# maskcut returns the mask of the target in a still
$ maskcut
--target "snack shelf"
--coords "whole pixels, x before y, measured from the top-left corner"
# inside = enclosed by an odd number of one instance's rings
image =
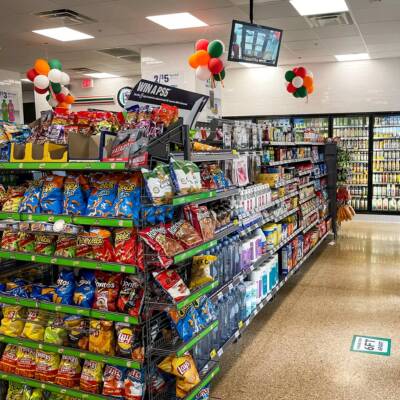
[[[47,311],[53,311],[73,315],[77,315],[90,318],[99,319],[117,322],[125,322],[134,325],[140,324],[138,318],[125,314],[114,312],[97,310],[71,305],[66,305],[36,300],[32,299],[13,296],[9,296],[3,293],[0,293],[0,303],[12,305],[18,305],[31,308],[36,308]]]
[[[215,365],[208,373],[206,373],[204,377],[198,385],[185,397],[181,400],[191,400],[195,399],[199,392],[211,382],[214,378],[220,371],[220,367],[219,365]],[[204,366],[203,371],[205,371],[208,369]]]
[[[176,206],[191,203],[203,204],[212,201],[214,201],[230,197],[239,194],[239,189],[235,187],[230,188],[219,190],[213,190],[204,192],[194,193],[178,197],[174,197],[172,201],[172,205]]]
[[[218,281],[214,281],[210,283],[209,284],[202,287],[184,299],[178,302],[173,304],[177,309],[177,310],[181,310],[182,308],[198,299],[200,297],[210,292],[217,287],[218,287],[219,283]]]
[[[191,155],[190,161],[195,162],[201,162],[220,161],[231,160],[238,157],[233,151],[221,151],[219,152],[192,152]],[[172,153],[171,156],[178,160],[184,160],[184,153]]]
[[[0,335],[0,342],[19,346],[23,346],[35,349],[39,349],[44,351],[78,357],[82,359],[103,362],[105,363],[124,367],[140,369],[141,367],[141,363],[137,361],[132,360],[119,357],[114,357],[72,348],[36,341],[23,338]]]
[[[305,219],[309,217],[315,213],[316,212],[318,212],[318,207],[314,209],[301,217],[304,219]]]
[[[69,396],[80,399],[93,400],[104,400],[109,399],[109,397],[90,393],[81,391],[50,383],[46,383],[41,381],[29,378],[24,377],[10,373],[0,372],[0,380],[4,380],[30,386],[30,387],[43,389],[53,393],[57,393],[65,396]]]
[[[320,222],[318,218],[317,220],[312,223],[303,229],[304,234],[305,233],[307,232],[314,227]]]
[[[305,198],[301,200],[299,200],[299,203],[300,205],[303,204],[308,201],[316,197],[315,193],[312,194],[312,195]]]
[[[289,185],[289,184],[298,182],[298,177],[288,180],[279,182],[276,184],[275,184],[274,188],[276,188],[276,189],[284,186]]]
[[[275,217],[275,222],[278,222],[286,217],[291,215],[299,210],[299,207],[295,207],[295,208],[288,211],[284,213],[279,215],[280,216]]]
[[[50,170],[54,171],[61,170],[79,170],[102,171],[106,171],[125,170],[129,169],[125,162],[105,162],[95,161],[91,162],[86,161],[82,162],[4,162],[0,163],[0,170],[4,169],[5,170]]]
[[[118,272],[135,274],[137,270],[135,265],[131,265],[114,263],[90,260],[69,258],[50,256],[38,254],[20,252],[4,250],[0,250],[0,259],[8,259],[22,261],[26,261],[56,265],[67,266],[75,268],[84,268],[104,271],[113,272]]]
[[[277,293],[311,256],[324,241],[331,232],[327,232],[316,244],[313,248],[311,248],[307,254],[297,263],[295,267],[290,270],[286,276],[281,279],[281,280],[261,302],[257,306],[254,310],[245,321],[240,321],[238,325],[238,329],[234,333],[218,350],[214,349],[210,352],[210,358],[213,359],[218,356],[220,358],[228,346],[236,341],[250,324],[256,316],[267,304],[271,302]]]
[[[276,166],[288,164],[306,162],[311,161],[311,158],[309,157],[307,158],[303,158],[287,160],[279,161],[271,161],[267,164],[271,166]]]
[[[302,184],[298,186],[299,190],[314,184],[314,180],[311,181],[304,184]]]
[[[298,174],[299,177],[311,174],[313,171],[313,169],[308,169],[310,170],[299,171]]]

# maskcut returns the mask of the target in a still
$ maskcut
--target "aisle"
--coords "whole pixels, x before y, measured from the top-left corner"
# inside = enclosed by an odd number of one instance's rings
[[[230,354],[225,354],[222,359],[222,374],[213,387],[213,396],[226,400],[307,400],[311,399],[326,400],[377,400],[398,400],[400,396],[399,374],[400,368],[400,349],[399,345],[400,327],[400,224],[377,224],[366,222],[353,222],[345,225],[340,238],[335,246],[326,245],[322,251],[317,253],[301,272],[281,290],[276,300],[261,312],[238,343],[230,348]],[[362,335],[392,338],[392,353],[389,357],[351,352],[350,348],[353,335]]]

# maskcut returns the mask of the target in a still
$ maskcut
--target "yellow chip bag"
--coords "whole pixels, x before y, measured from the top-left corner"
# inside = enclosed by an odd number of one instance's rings
[[[65,327],[63,317],[56,316],[49,319],[48,325],[45,329],[44,336],[44,342],[50,343],[58,345],[65,345],[68,340],[68,333]]]
[[[89,351],[106,355],[115,355],[115,343],[113,325],[113,321],[107,321],[91,320],[90,323],[89,349]]]
[[[83,367],[81,376],[80,381],[80,389],[87,392],[94,393],[100,393],[100,387],[102,382],[104,363],[90,360],[85,360]]]
[[[38,349],[36,352],[36,364],[35,379],[48,382],[54,382],[57,375],[60,362],[60,355],[57,353],[43,351]]]
[[[207,283],[213,281],[213,277],[211,276],[211,272],[210,268],[212,263],[214,263],[217,259],[217,257],[212,255],[201,255],[199,256],[194,256],[192,262],[191,275],[191,279],[189,287],[190,289],[194,289],[198,287],[202,286]]]
[[[45,329],[47,322],[47,318],[45,312],[41,310],[35,309],[29,309],[25,326],[22,333],[22,337],[24,337],[36,341],[43,341]]]
[[[3,317],[1,321],[0,328],[0,334],[3,334],[7,336],[16,337],[20,336],[24,328],[25,322],[22,320],[25,318],[25,314],[26,308],[19,306],[3,306]]]

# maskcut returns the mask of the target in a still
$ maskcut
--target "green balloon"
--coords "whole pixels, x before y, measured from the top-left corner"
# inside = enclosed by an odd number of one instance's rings
[[[299,88],[298,88],[296,92],[298,95],[298,97],[303,98],[307,96],[307,89],[303,86]]]
[[[62,84],[56,83],[51,82],[51,86],[55,94],[59,94],[60,93],[62,88],[61,85]]]
[[[292,70],[290,70],[285,73],[285,77],[286,81],[291,82],[296,75],[295,74]]]
[[[299,94],[297,92],[297,91],[293,93],[293,95],[295,98],[299,98]]]
[[[46,95],[46,101],[49,101],[50,99],[50,94]]]
[[[213,40],[215,41],[210,42],[208,46],[207,51],[209,54],[211,58],[216,58],[220,57],[223,53],[223,46],[222,42],[218,40]]]
[[[225,74],[226,76],[225,70],[222,70],[219,74],[215,74],[213,75],[215,80],[217,81],[221,81],[221,80],[225,79]]]
[[[50,69],[55,69],[62,70],[62,66],[61,62],[57,59],[50,59],[48,63],[50,67]]]

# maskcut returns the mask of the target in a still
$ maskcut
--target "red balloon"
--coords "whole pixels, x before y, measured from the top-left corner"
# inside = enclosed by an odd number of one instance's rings
[[[56,94],[56,98],[59,103],[61,103],[65,101],[66,97],[67,96],[63,93],[58,93],[60,94]]]
[[[294,93],[297,89],[292,85],[294,84],[290,83],[287,85],[287,91],[290,93]]]
[[[26,73],[27,78],[31,81],[33,82],[34,79],[38,74],[35,69],[31,68],[33,69],[28,70]]]
[[[206,52],[208,47],[209,41],[206,39],[200,39],[196,42],[195,47],[195,49],[196,51],[201,50],[205,50]]]
[[[212,74],[218,74],[224,69],[223,62],[218,58],[211,58],[208,64],[208,67]]]
[[[49,88],[41,89],[40,89],[36,87],[34,87],[34,89],[37,93],[42,94],[43,94],[47,93],[48,89]]]
[[[304,67],[301,67],[297,68],[297,70],[296,75],[302,78],[304,78],[306,76],[307,72],[305,68]]]
[[[294,67],[296,68],[293,68],[293,72],[297,75],[297,73],[298,67]]]

